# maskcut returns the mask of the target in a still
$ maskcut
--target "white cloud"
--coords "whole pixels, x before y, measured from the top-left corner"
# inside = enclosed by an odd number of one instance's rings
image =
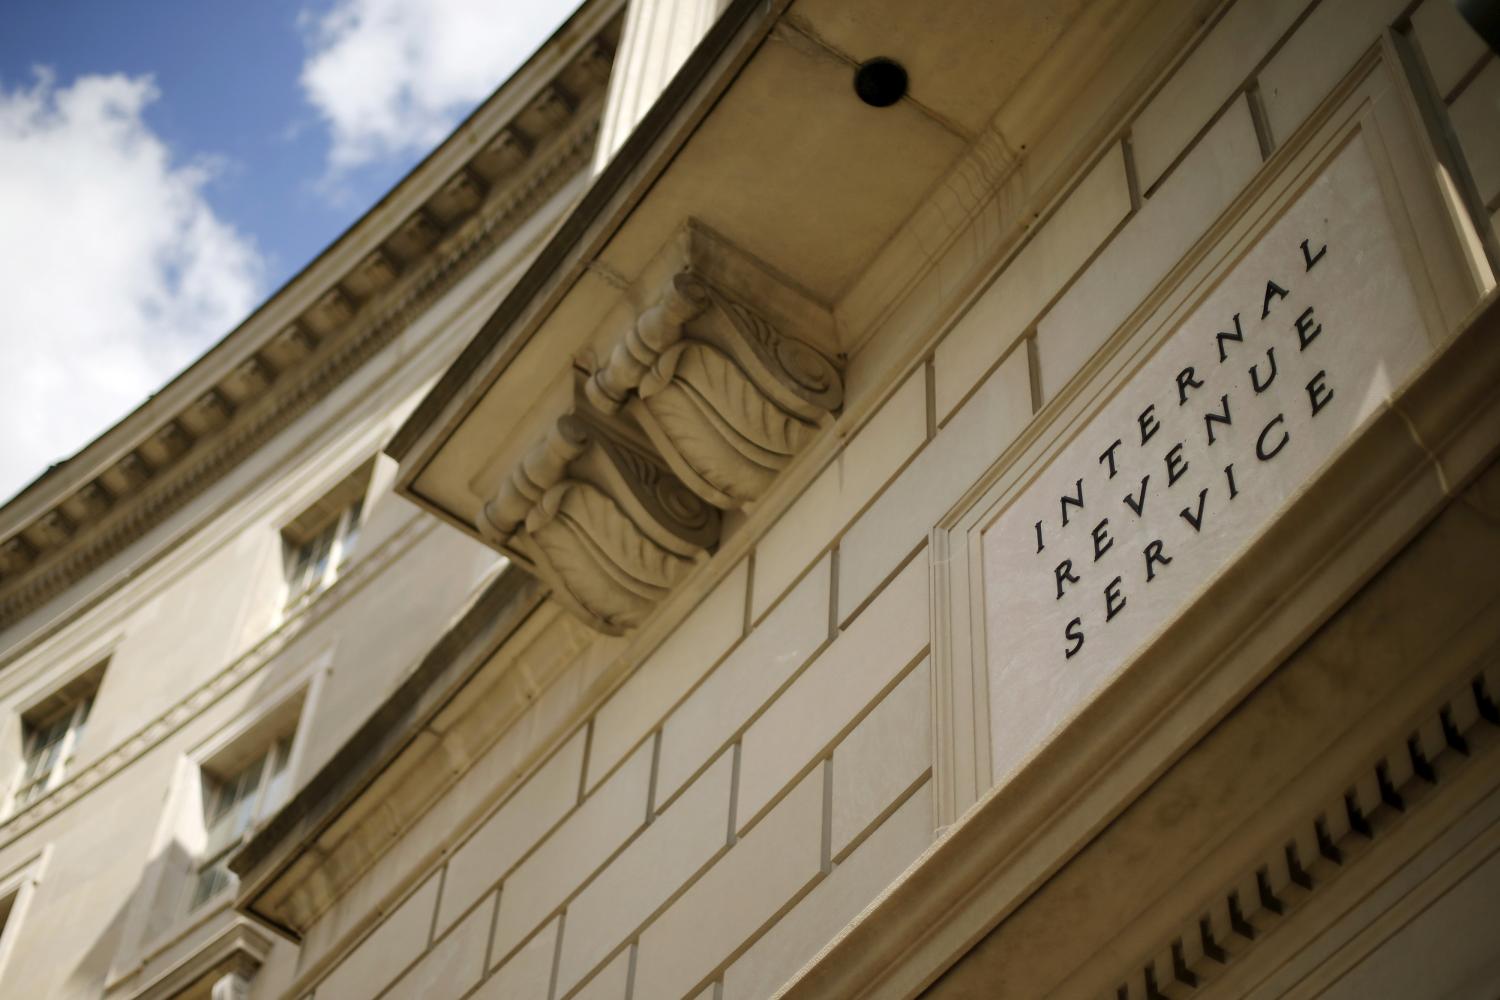
[[[0,90],[0,268],[4,289],[0,300],[0,500],[9,496],[53,462],[79,449],[231,329],[262,296],[263,265],[253,242],[217,217],[203,195],[213,170],[207,162],[179,164],[141,117],[158,92],[149,77],[85,76],[60,89],[49,74],[39,72],[33,86]]]
[[[466,109],[486,96],[517,68],[577,5],[577,0],[336,0],[333,9],[312,23],[309,55],[300,78],[304,92],[331,131],[330,167],[337,173],[391,155],[427,150],[443,139]]]

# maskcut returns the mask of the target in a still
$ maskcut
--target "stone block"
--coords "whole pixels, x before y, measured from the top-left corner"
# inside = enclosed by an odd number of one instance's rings
[[[575,735],[504,802],[450,858],[442,897],[438,910],[438,933],[442,932],[492,886],[577,803],[585,739],[582,731]]]
[[[1451,120],[1481,198],[1488,207],[1500,197],[1500,59],[1492,58],[1483,70],[1454,102],[1450,110]]]
[[[893,394],[757,544],[751,616],[758,621],[768,608],[845,527],[926,440],[926,372],[918,370]]]
[[[1319,4],[1264,68],[1259,79],[1271,133],[1277,147],[1284,143],[1368,49],[1376,44],[1381,33],[1408,5],[1407,0],[1329,0]]]
[[[413,961],[427,949],[439,888],[439,875],[433,874],[401,903],[318,984],[315,992],[327,997],[373,997],[380,993]]]
[[[474,995],[473,1000],[549,1000],[552,974],[560,922],[559,918],[554,918],[501,965]]]
[[[747,730],[743,736],[736,816],[739,827],[743,830],[795,777],[821,755],[920,652],[929,643],[929,569],[926,551],[910,562],[862,614],[784,691]]]
[[[455,1000],[478,983],[484,972],[485,955],[493,911],[492,898],[475,909],[429,950],[423,958],[394,984],[384,1000]]]
[[[930,661],[924,658],[834,749],[832,761],[831,856],[837,859],[906,791],[932,766],[932,682]]]
[[[742,562],[687,616],[679,627],[647,658],[596,713],[589,758],[588,781],[592,788],[622,759],[703,676],[743,634],[747,565]]]
[[[1117,143],[1094,166],[939,343],[934,356],[937,421],[945,423],[978,381],[1025,334],[1034,321],[1130,212],[1131,202],[1122,149]]]
[[[583,802],[503,883],[491,955],[503,959],[518,943],[553,912],[646,822],[653,747],[648,742],[636,750],[616,772],[596,789]]]
[[[849,923],[890,884],[933,842],[935,829],[930,782],[915,792],[827,877],[726,969],[722,1000],[761,1000],[770,996]]]
[[[572,996],[569,1000],[626,1000],[629,983],[629,978],[632,949],[626,946],[593,978]],[[560,979],[554,994],[559,997],[564,996],[566,988]],[[568,930],[572,930],[571,921]]]
[[[810,774],[755,827],[640,934],[633,993],[636,997],[678,998],[704,985],[704,981],[727,957],[757,933],[820,874],[824,788],[821,769]]]
[[[733,764],[733,752],[726,751],[569,903],[558,971],[557,995],[563,995],[588,974],[607,955],[624,941],[684,884],[728,844],[729,801]]]
[[[1426,0],[1412,15],[1413,30],[1438,92],[1444,101],[1449,101],[1460,84],[1489,52],[1481,37],[1468,25],[1451,0]]]
[[[1050,400],[1101,347],[1236,196],[1261,165],[1260,149],[1247,102],[1240,99],[1220,117],[1156,192],[1038,324],[1038,352],[1043,400]]]
[[[1249,77],[1257,65],[1291,27],[1310,0],[1237,0],[1143,109],[1132,126],[1132,143],[1141,190],[1150,191],[1212,116]]]
[[[750,635],[673,713],[663,726],[656,789],[657,806],[668,801],[704,763],[711,759],[827,639],[830,578],[829,560],[825,558]]]
[[[1006,448],[1031,419],[1030,377],[1025,351],[1015,351],[984,382],[976,392],[847,532],[839,547],[838,620],[844,623],[927,535],[937,522]]]

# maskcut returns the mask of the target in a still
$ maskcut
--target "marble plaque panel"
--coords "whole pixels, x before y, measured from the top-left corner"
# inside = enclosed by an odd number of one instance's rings
[[[1356,138],[1343,147],[1200,302],[1002,509],[983,533],[982,560],[994,778],[1001,783],[1056,732],[1263,530],[1430,351],[1430,342],[1368,147]]]

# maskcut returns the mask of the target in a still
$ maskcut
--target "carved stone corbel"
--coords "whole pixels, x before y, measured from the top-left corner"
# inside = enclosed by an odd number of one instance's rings
[[[683,485],[654,455],[582,413],[570,413],[556,420],[543,439],[524,456],[479,514],[480,533],[548,583],[558,600],[590,625],[609,634],[619,634],[638,625],[719,538],[720,514]]]
[[[701,275],[688,271],[673,274],[656,303],[645,311],[584,385],[588,400],[603,414],[624,411],[643,429],[674,472],[698,495],[719,508],[737,508],[760,498],[776,476],[842,404],[843,382],[838,367],[810,344],[782,329],[746,302]]]

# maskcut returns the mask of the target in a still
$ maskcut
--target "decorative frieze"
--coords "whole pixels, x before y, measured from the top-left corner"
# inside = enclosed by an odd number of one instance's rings
[[[637,625],[719,538],[719,515],[666,469],[653,454],[583,413],[569,413],[556,421],[543,439],[524,456],[481,512],[479,529],[491,541],[554,588],[556,598],[594,628],[615,635]]]

